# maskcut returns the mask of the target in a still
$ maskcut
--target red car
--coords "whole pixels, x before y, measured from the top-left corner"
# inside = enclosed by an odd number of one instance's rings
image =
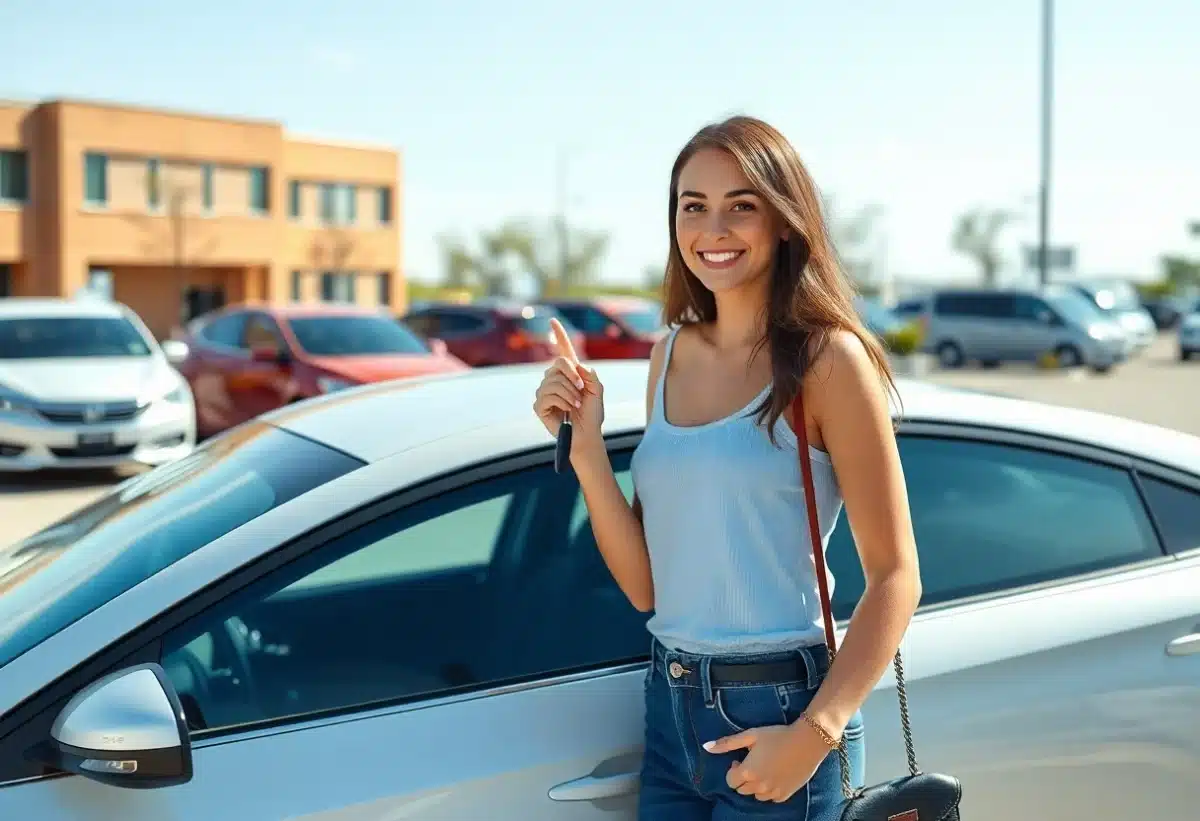
[[[209,436],[286,404],[361,384],[413,376],[468,370],[466,365],[437,343],[428,344],[391,316],[375,310],[353,306],[311,305],[268,306],[247,304],[231,306],[202,316],[188,326],[187,349],[176,365],[190,384],[195,399],[198,436]]]
[[[572,328],[570,322],[552,308],[515,301],[485,299],[470,303],[428,303],[413,309],[403,319],[404,323],[426,339],[442,341],[454,355],[473,367],[545,361],[556,355],[551,339],[550,318],[555,317],[561,321],[580,355],[584,355],[584,337]]]
[[[617,359],[648,358],[655,342],[665,334],[661,307],[658,303],[635,297],[612,296],[587,299],[553,299],[545,302],[567,318],[584,335],[586,356],[591,359]]]

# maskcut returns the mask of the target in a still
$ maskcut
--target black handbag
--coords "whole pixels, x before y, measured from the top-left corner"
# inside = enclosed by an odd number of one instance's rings
[[[921,772],[917,764],[909,715],[902,657],[898,649],[893,661],[902,728],[910,775],[894,780],[854,790],[850,781],[850,764],[844,741],[837,748],[840,764],[842,788],[846,803],[841,816],[842,821],[960,821],[961,783],[951,775]],[[793,427],[799,443],[799,453],[814,561],[822,609],[826,641],[831,665],[836,655],[836,636],[817,512],[803,402],[799,391],[792,405]]]

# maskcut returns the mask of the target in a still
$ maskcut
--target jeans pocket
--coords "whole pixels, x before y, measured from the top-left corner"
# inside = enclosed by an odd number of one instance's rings
[[[723,722],[736,732],[788,723],[776,684],[718,688],[714,695],[714,709]]]

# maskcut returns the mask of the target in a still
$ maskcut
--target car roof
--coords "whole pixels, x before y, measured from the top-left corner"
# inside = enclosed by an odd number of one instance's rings
[[[628,310],[661,309],[660,304],[650,299],[633,295],[598,295],[593,297],[555,298],[543,300],[543,304],[554,306],[573,306],[594,305],[610,310]]]
[[[122,304],[102,299],[83,298],[77,299],[64,299],[21,297],[0,298],[0,318],[53,317],[84,317],[113,318],[128,317],[129,309]]]
[[[483,458],[499,457],[525,446],[521,442],[550,442],[531,410],[533,394],[544,372],[544,364],[504,366],[372,384],[343,391],[276,410],[261,418],[372,463],[438,440],[469,435],[475,441],[490,428],[498,432],[479,455]],[[1002,396],[939,386],[926,381],[897,380],[905,421],[943,423],[994,428],[1041,435],[1130,454],[1186,471],[1200,471],[1200,437],[1121,417]],[[645,424],[645,397],[649,363],[645,360],[612,360],[593,363],[605,387],[606,406],[605,433],[641,432]],[[523,436],[512,437],[513,430],[524,431]]]
[[[326,316],[389,316],[385,306],[374,307],[345,303],[272,303],[245,302],[229,304],[214,312],[213,316],[236,311],[259,311],[281,319]]]

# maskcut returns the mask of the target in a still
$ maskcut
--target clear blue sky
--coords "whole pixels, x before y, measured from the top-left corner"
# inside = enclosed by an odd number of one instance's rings
[[[2,12],[6,58],[0,96],[22,99],[75,96],[281,120],[297,134],[394,145],[405,153],[404,217],[406,270],[423,279],[439,275],[435,234],[456,229],[467,235],[512,216],[546,216],[555,208],[555,156],[566,151],[572,218],[613,236],[603,275],[612,280],[634,279],[665,254],[665,187],[673,154],[699,125],[730,113],[753,113],[778,125],[794,141],[819,184],[847,213],[869,202],[885,206],[883,254],[899,277],[968,273],[971,263],[948,249],[954,215],[976,203],[1028,210],[1005,242],[1010,251],[1037,234],[1039,0],[858,0],[844,4],[817,0],[546,2],[307,0],[83,3],[78,0],[15,0]],[[1089,272],[1152,275],[1162,250],[1186,248],[1185,221],[1200,216],[1200,3],[1195,0],[1058,0],[1057,107],[1053,236],[1080,247],[1080,266]]]

